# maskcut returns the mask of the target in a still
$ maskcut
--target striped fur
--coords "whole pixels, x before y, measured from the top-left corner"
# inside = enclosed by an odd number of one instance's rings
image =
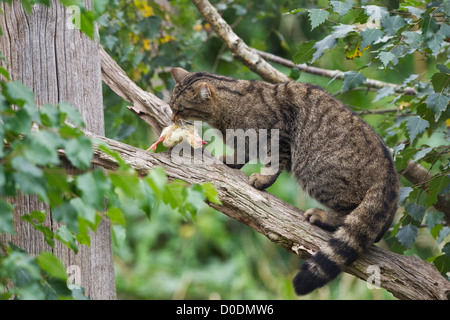
[[[332,237],[324,248],[303,264],[300,271],[292,283],[298,295],[306,294],[327,283],[338,275],[344,266],[350,265],[373,243],[379,240],[390,226],[396,210],[398,191],[398,179],[392,159],[383,141],[370,126],[341,102],[319,87],[311,84],[292,82],[274,84],[258,81],[238,80],[205,72],[191,73],[176,67],[172,72],[176,85],[172,93],[170,105],[173,111],[173,120],[184,119],[203,120],[221,131],[226,139],[226,129],[279,129],[279,145],[280,169],[271,175],[252,174],[248,182],[256,188],[265,189],[273,183],[284,168],[293,174],[302,188],[321,203],[328,210],[312,209],[305,211],[305,216],[311,223],[333,232]],[[243,167],[235,163],[226,163],[235,168]]]

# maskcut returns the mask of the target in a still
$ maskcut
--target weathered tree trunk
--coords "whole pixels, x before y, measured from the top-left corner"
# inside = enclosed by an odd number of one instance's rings
[[[34,91],[36,103],[40,105],[47,103],[69,102],[80,111],[88,130],[104,136],[104,128],[100,62],[98,50],[98,42],[94,42],[75,28],[68,28],[67,23],[70,13],[57,1],[52,1],[50,7],[34,5],[32,14],[27,16],[19,0],[15,0],[10,4],[0,3],[4,14],[0,15],[0,25],[4,34],[0,38],[0,50],[6,58],[6,68],[9,72],[12,80],[19,80]],[[79,245],[78,255],[57,241],[53,249],[44,240],[42,233],[35,231],[29,223],[20,220],[20,216],[35,210],[45,210],[47,214],[47,226],[55,226],[56,222],[52,221],[48,206],[40,202],[36,196],[19,195],[13,202],[16,206],[14,212],[14,222],[17,235],[12,237],[3,234],[1,242],[11,241],[34,256],[44,250],[51,251],[62,260],[68,271],[70,278],[81,281],[80,285],[86,289],[85,294],[94,299],[116,299],[111,234],[110,226],[103,220],[95,234],[91,234],[91,247]],[[86,0],[86,6],[90,7],[90,1]]]

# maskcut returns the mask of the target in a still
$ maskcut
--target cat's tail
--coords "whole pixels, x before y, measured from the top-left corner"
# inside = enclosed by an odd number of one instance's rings
[[[391,223],[397,207],[398,187],[397,176],[391,177],[374,184],[368,191],[360,205],[345,218],[343,225],[338,228],[324,247],[303,264],[300,271],[293,280],[293,285],[295,290],[298,295],[304,295],[309,293],[317,288],[321,287],[336,277],[341,271],[343,267],[351,264],[373,243],[379,241],[389,227]]]

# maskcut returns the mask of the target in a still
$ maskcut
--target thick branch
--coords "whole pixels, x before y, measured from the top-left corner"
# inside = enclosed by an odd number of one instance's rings
[[[207,0],[192,0],[192,1],[202,15],[210,24],[218,36],[222,39],[234,56],[253,71],[259,75],[265,80],[271,82],[280,82],[289,81],[288,77],[274,68],[252,49],[247,46],[242,39],[237,36],[228,24],[220,15],[214,6],[212,6]]]
[[[158,135],[164,127],[170,124],[171,110],[167,104],[153,95],[143,90],[127,77],[125,73],[118,65],[105,51],[101,46],[99,50],[101,60],[102,78],[105,83],[117,94],[125,100],[134,104],[127,107],[141,118],[155,130]]]

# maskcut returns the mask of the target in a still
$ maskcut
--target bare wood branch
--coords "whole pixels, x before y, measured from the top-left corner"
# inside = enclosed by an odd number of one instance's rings
[[[273,62],[284,66],[290,68],[296,68],[304,72],[325,77],[338,79],[343,80],[344,76],[344,72],[339,70],[331,70],[305,65],[307,64],[296,64],[291,61],[267,52],[261,51],[256,49],[252,49],[262,57],[268,60]],[[367,79],[361,84],[369,88],[380,89],[386,87],[392,87],[396,93],[402,93],[410,95],[416,95],[417,91],[411,87],[406,87],[404,88],[400,85],[381,81],[372,79]]]
[[[253,71],[259,75],[265,80],[271,82],[280,82],[289,81],[288,77],[273,67],[268,63],[258,54],[254,50],[247,46],[241,38],[237,36],[228,24],[220,15],[214,6],[211,5],[208,1],[202,0],[194,0],[192,1],[202,15],[212,27],[216,33],[224,42],[235,56],[239,60]]]
[[[133,104],[132,106],[128,106],[129,109],[141,118],[154,129],[158,135],[164,127],[170,124],[171,110],[167,104],[153,95],[141,89],[133,82],[110,56],[106,52],[100,45],[99,51],[101,60],[102,80],[117,94],[125,100]]]

